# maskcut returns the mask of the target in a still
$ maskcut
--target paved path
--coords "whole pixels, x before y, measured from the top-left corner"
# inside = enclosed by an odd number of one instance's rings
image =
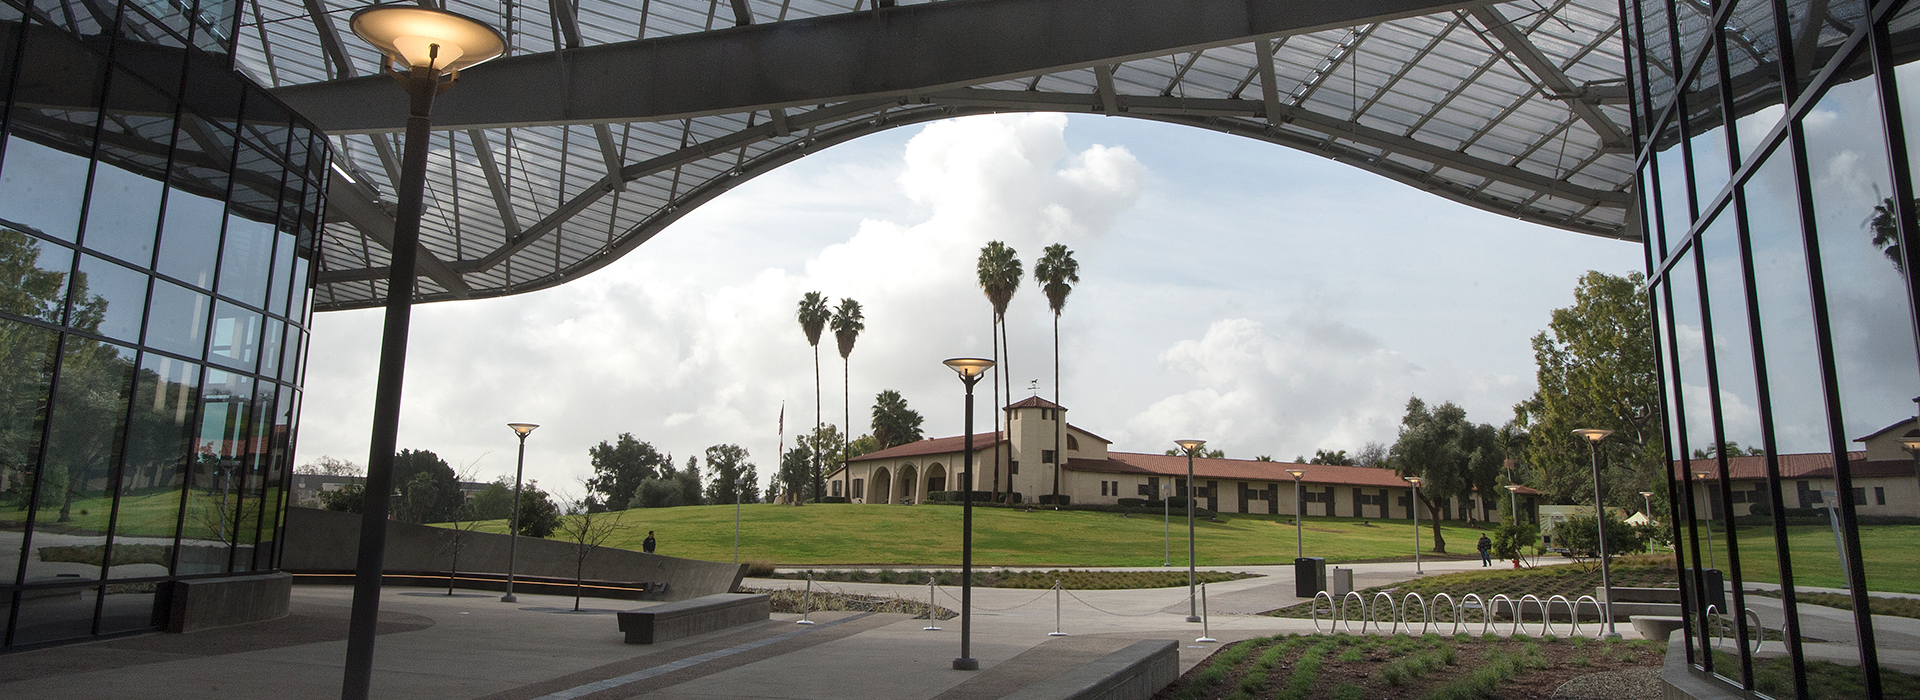
[[[981,672],[953,672],[949,663],[959,652],[960,620],[943,620],[939,631],[924,631],[927,621],[896,614],[829,612],[810,616],[820,624],[799,627],[795,614],[718,633],[651,646],[622,644],[612,612],[645,605],[587,598],[584,613],[571,612],[572,598],[523,594],[518,604],[501,604],[495,595],[467,591],[451,597],[428,589],[388,588],[383,595],[381,635],[376,646],[375,697],[421,700],[493,700],[774,698],[800,700],[932,699],[967,700],[1001,697],[1006,689],[1142,639],[1178,639],[1183,671],[1212,653],[1219,644],[1195,642],[1204,627],[1186,622],[1187,590],[1183,588],[1061,593],[1059,625],[1070,637],[1055,637],[1054,592],[976,588],[970,651],[981,662]],[[101,700],[182,697],[329,699],[338,697],[351,588],[303,584],[294,589],[293,615],[282,620],[185,635],[153,634],[11,654],[0,667],[0,697]],[[1209,585],[1209,633],[1222,643],[1283,632],[1313,632],[1311,621],[1252,615],[1293,603],[1291,567],[1213,567],[1277,575]],[[1356,586],[1412,578],[1411,564],[1356,564]],[[828,583],[824,588],[924,598],[927,586]],[[1428,573],[1478,567],[1477,561],[1427,564]],[[804,581],[752,579],[756,587],[804,586]],[[942,603],[950,608],[957,591],[942,589]]]

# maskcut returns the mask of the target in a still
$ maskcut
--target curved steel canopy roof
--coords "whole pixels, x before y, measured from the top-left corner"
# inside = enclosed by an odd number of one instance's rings
[[[1550,0],[1498,3],[1420,0],[973,0],[868,4],[862,0],[446,0],[445,8],[494,23],[509,37],[510,56],[472,71],[437,104],[420,269],[420,301],[497,296],[551,287],[610,263],[697,206],[744,180],[834,144],[889,128],[964,115],[1016,111],[1055,111],[1129,116],[1216,130],[1313,152],[1466,204],[1569,231],[1637,241],[1629,219],[1632,161],[1617,0]],[[362,5],[338,0],[253,0],[244,9],[238,63],[334,138],[336,157],[316,303],[317,310],[363,308],[382,302],[391,216],[405,100],[378,70],[378,56],[345,29],[346,16]]]

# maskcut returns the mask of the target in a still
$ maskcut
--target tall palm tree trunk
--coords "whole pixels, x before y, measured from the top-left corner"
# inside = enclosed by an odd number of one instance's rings
[[[1063,409],[1058,407],[1060,403],[1060,379],[1058,314],[1054,313],[1053,323],[1055,391],[1053,400],[1056,405],[1054,412],[1054,446],[1053,477],[1052,492],[1057,507],[1060,484],[1060,470],[1065,461],[1065,457],[1061,445],[1062,425],[1064,421]]]
[[[814,494],[816,502],[825,495],[822,471],[817,443],[813,443],[813,448],[809,450],[812,458],[812,478]],[[817,436],[822,422],[821,401],[821,378],[818,354],[818,347],[816,343],[813,347],[816,387],[816,424],[814,434],[809,439],[810,444]],[[795,505],[802,503],[805,499],[796,495]]]
[[[844,474],[850,472],[848,465],[848,457],[850,453],[851,434],[850,421],[850,356],[843,356],[843,423],[847,426],[843,437],[842,460],[841,468]],[[849,490],[849,502],[851,502],[851,495]]]
[[[1011,415],[1004,405],[1012,402],[1013,391],[1010,376],[1006,371],[1006,364],[1002,365],[1001,379],[1006,386],[1006,401],[999,406],[998,411],[1005,416],[1008,435],[1009,455],[1006,496],[1005,502],[1012,502],[1014,492],[1014,462],[1011,449]],[[1010,346],[1008,334],[1003,315],[1000,321],[1001,330],[1000,341],[1002,348],[1002,357],[1003,363],[1010,360]]]
[[[1000,449],[1001,413],[998,408],[1001,404],[1000,397],[1000,385],[996,380],[993,384],[995,412],[994,416],[995,442],[994,440],[991,500],[998,501],[1000,473]],[[999,336],[1001,330],[1000,321],[996,313],[992,326],[993,332],[991,343],[996,366],[1004,374],[1004,367],[1001,363]]]

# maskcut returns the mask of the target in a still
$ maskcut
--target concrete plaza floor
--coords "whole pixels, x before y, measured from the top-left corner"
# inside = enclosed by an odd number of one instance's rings
[[[1188,606],[1186,588],[1059,593],[1058,627],[1070,636],[1055,637],[1055,592],[975,588],[970,650],[982,667],[977,673],[950,670],[960,644],[960,619],[939,620],[940,631],[923,630],[928,621],[895,614],[833,612],[813,614],[814,625],[797,625],[798,615],[777,614],[768,622],[656,645],[624,645],[613,612],[647,605],[589,598],[573,613],[571,597],[526,595],[509,605],[488,593],[390,587],[384,591],[373,688],[376,697],[417,699],[560,700],[574,698],[776,698],[800,700],[999,698],[1036,679],[1144,639],[1178,639],[1184,672],[1220,646],[1196,642],[1203,625],[1184,622]],[[292,614],[281,620],[183,635],[156,633],[0,656],[0,697],[25,699],[195,697],[242,698],[333,698],[339,696],[351,587],[303,585],[294,588]],[[1312,622],[1251,615],[1294,603],[1292,567],[1208,567],[1269,574],[1263,577],[1210,585],[1208,630],[1221,643],[1284,632],[1312,633]],[[1414,578],[1412,563],[1354,564],[1357,588]],[[815,583],[818,588],[925,598],[928,586]],[[1426,563],[1427,574],[1478,568],[1478,561]],[[745,585],[760,588],[804,586],[803,580],[749,579]],[[941,604],[952,609],[959,590],[941,589]]]

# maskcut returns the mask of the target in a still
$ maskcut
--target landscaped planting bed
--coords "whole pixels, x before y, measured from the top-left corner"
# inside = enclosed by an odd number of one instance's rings
[[[1361,700],[1466,700],[1472,698],[1546,698],[1569,679],[1597,672],[1660,667],[1666,649],[1661,644],[1639,640],[1602,642],[1578,637],[1564,639],[1431,634],[1423,636],[1330,635],[1285,635],[1254,639],[1226,646],[1156,695],[1156,700]]]
[[[900,613],[924,619],[931,607],[937,619],[949,619],[957,616],[956,612],[941,606],[930,606],[926,601],[890,596],[862,595],[837,592],[815,591],[810,594],[801,589],[757,589],[744,587],[739,591],[747,593],[764,593],[770,596],[771,612],[796,614],[826,611],[846,611]]]
[[[1053,570],[1049,571],[976,571],[973,576],[973,586],[1024,589],[1050,589],[1058,580],[1064,589],[1076,590],[1144,589],[1183,586],[1188,585],[1188,573],[1181,571],[1098,571]],[[930,577],[937,577],[937,584],[943,586],[960,586],[961,573],[953,571],[900,570],[884,569],[876,571],[860,570],[822,569],[791,573],[764,574],[763,577],[804,580],[810,574],[817,581],[926,585]],[[1258,574],[1202,571],[1196,574],[1196,581],[1202,583],[1216,583],[1256,577]]]

